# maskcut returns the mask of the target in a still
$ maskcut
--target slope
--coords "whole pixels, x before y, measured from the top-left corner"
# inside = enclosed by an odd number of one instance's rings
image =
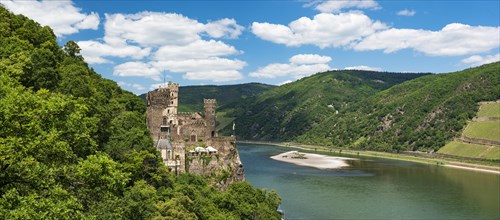
[[[475,117],[468,124],[462,133],[460,137],[448,143],[438,151],[438,153],[451,155],[487,159],[500,160],[500,122],[499,118],[500,110],[500,101],[488,102],[481,103],[479,111]]]
[[[474,116],[478,108],[477,103],[481,101],[496,100],[500,98],[500,63],[498,62],[453,73],[430,75],[405,82],[378,93],[365,100],[354,103],[348,108],[325,120],[318,126],[300,136],[296,140],[305,143],[312,143],[340,147],[346,147],[365,148],[392,151],[408,150],[435,151],[446,144],[446,142],[459,135],[468,120]]]
[[[237,103],[230,103],[223,109],[229,117],[236,117],[236,133],[240,138],[247,139],[270,140],[291,140],[313,128],[326,119],[349,106],[352,102],[363,98],[402,82],[422,76],[426,74],[394,73],[390,73],[366,71],[330,71],[313,75],[272,89],[258,96],[241,100]],[[230,129],[226,126],[226,132]]]

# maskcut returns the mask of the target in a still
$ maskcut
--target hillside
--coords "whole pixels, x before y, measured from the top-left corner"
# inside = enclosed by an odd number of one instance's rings
[[[183,86],[179,87],[179,112],[184,112],[203,111],[203,98],[212,99],[217,99],[219,107],[239,100],[258,95],[262,93],[275,87],[275,86],[265,84],[257,83],[245,83],[247,84],[231,85],[227,85],[217,86],[213,85],[199,86]],[[143,94],[139,96],[145,100],[146,94]]]
[[[186,174],[175,176],[167,169],[154,146],[144,121],[145,103],[132,93],[122,90],[115,82],[103,78],[86,64],[75,41],[68,41],[62,49],[58,44],[55,35],[49,27],[43,27],[22,15],[15,15],[0,6],[0,205],[0,219],[210,219],[279,219],[276,209],[281,200],[276,193],[253,188],[247,181],[233,184],[224,192],[212,186],[219,176],[211,178]]]
[[[481,103],[478,113],[467,125],[460,136],[448,143],[443,147],[439,149],[438,153],[450,155],[487,159],[500,160],[500,101],[488,102]]]
[[[279,87],[274,88],[256,97],[244,99],[236,103],[230,103],[221,110],[227,112],[227,116],[236,118],[236,133],[240,139],[274,140],[291,140],[315,127],[331,116],[343,111],[352,103],[399,83],[426,75],[427,74],[393,73],[348,70],[350,71],[334,71],[319,73]],[[226,126],[226,132],[230,129]]]
[[[405,82],[379,92],[364,100],[352,103],[348,108],[341,110],[339,114],[331,116],[323,121],[317,126],[299,136],[295,140],[304,143],[311,143],[339,147],[349,147],[396,151],[416,150],[423,151],[435,151],[460,134],[467,122],[474,117],[478,109],[478,102],[483,101],[496,100],[500,98],[500,62],[452,73],[429,75]]]

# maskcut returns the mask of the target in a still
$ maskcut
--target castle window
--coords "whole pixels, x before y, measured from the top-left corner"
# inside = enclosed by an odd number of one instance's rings
[[[174,121],[170,120],[170,124],[174,123],[172,122]]]
[[[163,118],[163,123],[161,124],[166,125],[166,118]]]
[[[170,113],[170,110],[168,108],[167,112]]]
[[[174,104],[173,100],[172,102],[171,100],[171,104]]]

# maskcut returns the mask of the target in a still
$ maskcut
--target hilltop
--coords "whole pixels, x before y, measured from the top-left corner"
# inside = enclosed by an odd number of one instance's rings
[[[299,80],[295,82],[276,87],[256,97],[244,99],[237,103],[231,103],[221,110],[227,112],[227,116],[236,118],[236,134],[242,139],[265,140],[292,140],[320,124],[324,120],[345,110],[352,103],[362,99],[402,82],[424,76],[429,74],[399,73],[391,73],[367,71],[343,70],[341,71],[330,71],[316,74]]]
[[[500,62],[480,66],[478,67],[452,73],[430,75],[407,81],[377,93],[366,99],[355,102],[337,115],[332,115],[317,126],[297,137],[296,141],[340,147],[349,147],[396,151],[416,150],[421,151],[436,151],[459,134],[469,120],[474,117],[478,109],[478,102],[483,101],[496,100],[500,98]]]

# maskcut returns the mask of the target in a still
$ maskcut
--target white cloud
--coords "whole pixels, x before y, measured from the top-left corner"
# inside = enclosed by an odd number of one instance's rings
[[[212,70],[208,71],[188,72],[182,77],[189,80],[209,80],[215,82],[224,82],[228,81],[239,80],[243,78],[242,74],[239,71],[235,70],[223,70],[219,71],[215,70]]]
[[[340,12],[344,9],[371,9],[375,10],[380,8],[379,4],[376,1],[372,0],[328,0],[324,1],[315,1],[311,3],[306,5],[307,6],[314,6],[315,9],[321,12],[332,13],[336,13]]]
[[[172,13],[148,12],[142,12],[134,14],[106,14],[106,21],[105,25],[106,35],[104,39],[107,43],[124,41],[133,42],[145,46],[180,45],[186,45],[202,39],[200,34],[207,33],[210,37],[217,38],[225,37],[230,38],[237,38],[241,33],[243,27],[237,24],[235,20],[227,18],[204,24],[180,14]]]
[[[407,9],[403,9],[405,10],[402,10],[398,12],[397,11],[397,15],[402,16],[414,16],[416,13],[416,11]]]
[[[133,88],[137,90],[141,91],[145,89],[145,87],[139,84],[123,82],[124,81],[121,81],[117,83],[121,88],[126,89],[127,87],[129,88]]]
[[[17,14],[22,14],[38,22],[42,25],[50,26],[58,37],[71,34],[76,33],[83,29],[90,29],[97,30],[99,23],[99,15],[93,11],[91,14],[82,13],[80,8],[75,7],[71,1],[19,1],[7,0],[0,2],[9,10]]]
[[[462,60],[461,62],[465,64],[469,64],[471,67],[478,66],[485,64],[496,62],[500,61],[500,53],[496,53],[498,54],[483,56],[475,55]]]
[[[152,79],[156,81],[160,81],[160,71],[157,69],[145,63],[141,62],[128,62],[115,66],[113,71],[113,75],[122,76],[130,76],[147,77]]]
[[[385,24],[378,21],[373,21],[367,16],[361,13],[352,12],[350,13],[333,14],[323,13],[316,15],[311,19],[307,17],[303,17],[291,22],[288,26],[276,24],[253,22],[252,27],[252,32],[260,38],[269,41],[280,44],[284,44],[288,46],[298,46],[306,44],[310,44],[315,45],[321,48],[348,46],[376,32],[387,28]]]
[[[314,64],[327,63],[331,61],[332,60],[331,57],[327,56],[323,56],[315,54],[299,54],[290,58],[289,61],[294,64]]]
[[[115,42],[130,41],[145,46],[159,46],[167,44],[184,45],[201,39],[199,33],[204,30],[204,25],[195,20],[189,18],[179,14],[171,13],[147,12],[141,12],[134,14],[106,14],[105,32],[105,36],[104,40],[110,43]]]
[[[208,34],[210,36],[215,38],[219,38],[223,37],[233,39],[237,38],[241,34],[244,29],[244,27],[237,24],[235,20],[233,19],[224,18],[216,21],[207,23],[205,26],[205,30]]]
[[[236,59],[221,58],[221,57],[242,54],[236,48],[219,40],[209,39],[205,40],[204,37],[233,39],[241,35],[243,27],[237,24],[234,19],[225,18],[204,24],[180,14],[153,12],[142,12],[134,14],[106,14],[105,33],[102,42],[94,41],[81,41],[82,54],[86,60],[95,63],[102,63],[109,62],[111,57],[131,58],[137,60],[144,59],[146,60],[128,62],[115,66],[113,74],[120,76],[140,76],[149,78],[159,81],[161,72],[184,73],[183,77],[190,80],[210,80],[214,82],[236,80],[243,78],[240,71],[247,63]]]
[[[291,80],[287,80],[285,81],[284,81],[278,84],[278,86],[284,85],[290,83],[294,82]]]
[[[167,70],[171,72],[199,72],[209,70],[222,71],[235,70],[239,70],[246,66],[246,62],[235,59],[236,60],[221,58],[209,58],[205,59],[201,59],[179,60],[168,60],[152,62],[152,65],[156,68],[164,70]]]
[[[421,30],[413,29],[399,29],[393,28],[375,33],[367,37],[352,48],[359,51],[372,50],[384,50],[385,53],[389,53],[403,49],[412,49],[430,56],[455,56],[486,52],[500,46],[500,27],[471,26],[457,23],[447,25],[442,29],[438,31]]]
[[[138,76],[150,78],[159,82],[161,72],[167,71],[177,73],[184,73],[183,78],[191,80],[209,80],[215,82],[221,82],[225,81],[238,80],[243,78],[242,74],[239,71],[248,64],[244,61],[221,58],[216,58],[181,60],[173,60],[153,61],[148,63],[140,62],[129,62],[115,66],[113,74],[120,76]]]
[[[371,67],[362,65],[360,66],[356,66],[346,67],[343,69],[348,70],[357,70],[374,71],[382,71],[382,68],[378,67]]]
[[[119,45],[113,45],[105,44],[95,41],[80,41],[77,43],[81,49],[81,53],[84,57],[86,62],[92,64],[107,63],[111,63],[111,61],[103,57],[119,57],[123,58],[126,57],[130,57],[134,59],[141,59],[150,54],[151,48],[142,48],[135,46],[125,44]]]
[[[181,46],[177,45],[166,45],[159,48],[155,54],[154,57],[155,60],[181,60],[186,59],[205,58],[222,56],[235,55],[241,53],[232,46],[226,44],[220,41],[211,40],[207,41],[203,40],[199,40],[186,45]]]
[[[306,55],[309,57],[322,57],[321,62],[311,63],[293,63],[292,60],[305,61],[305,60],[300,58],[307,57],[302,55],[292,57],[289,64],[277,63],[270,64],[264,67],[260,67],[256,71],[249,74],[251,77],[264,78],[273,78],[289,76],[293,77],[295,79],[299,79],[303,77],[308,76],[315,73],[322,72],[332,69],[328,64],[322,63],[327,58],[332,58],[328,57],[311,54]]]

